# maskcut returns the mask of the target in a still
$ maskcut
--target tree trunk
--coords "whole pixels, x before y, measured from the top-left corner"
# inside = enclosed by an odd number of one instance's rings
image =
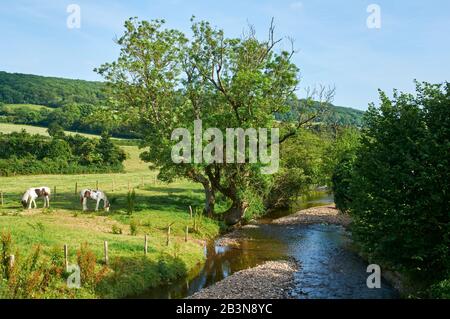
[[[210,218],[213,218],[214,214],[215,202],[215,193],[209,183],[207,184],[203,184],[205,195],[205,202],[204,211],[203,209],[204,214]]]
[[[224,214],[224,220],[227,225],[233,225],[237,224],[241,220],[245,213],[248,207],[249,206],[247,202],[235,201],[237,202],[233,202],[233,204]]]
[[[187,175],[195,181],[200,183],[202,184],[204,188],[205,198],[205,205],[203,211],[204,214],[211,218],[215,217],[214,216],[215,200],[215,192],[209,179],[205,177],[201,174],[193,170],[187,173]]]

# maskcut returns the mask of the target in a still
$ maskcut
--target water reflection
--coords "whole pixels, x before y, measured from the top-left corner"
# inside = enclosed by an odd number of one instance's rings
[[[366,285],[366,279],[368,275],[366,271],[367,264],[349,249],[350,235],[341,226],[327,225],[302,225],[292,226],[274,225],[262,222],[257,227],[245,228],[241,230],[243,238],[239,248],[218,246],[213,241],[204,247],[206,261],[204,265],[195,270],[186,278],[168,285],[149,290],[140,298],[183,298],[223,279],[237,271],[253,267],[266,261],[279,259],[294,258],[301,264],[300,270],[295,274],[295,287],[289,293],[291,298],[397,298],[397,293],[384,282],[381,289],[368,289]],[[304,203],[303,206],[316,206],[329,203],[333,198],[323,193],[322,197],[310,199],[309,203]],[[280,216],[283,212],[278,212],[274,215]]]

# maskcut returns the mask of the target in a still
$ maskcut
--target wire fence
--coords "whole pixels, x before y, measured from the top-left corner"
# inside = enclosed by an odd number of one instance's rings
[[[130,192],[135,189],[142,189],[146,187],[146,185],[152,185],[156,186],[159,183],[155,175],[153,176],[149,176],[137,178],[112,178],[108,180],[103,179],[92,182],[75,181],[74,183],[66,183],[62,185],[59,183],[53,186],[47,185],[52,189],[51,197],[55,199],[62,196],[73,195],[79,195],[79,192],[85,189],[92,189],[101,190],[105,192],[114,194],[114,193],[126,191]],[[7,202],[16,201],[20,201],[23,194],[22,192],[8,191],[0,188],[0,207],[4,207]],[[26,188],[22,191],[25,192]]]

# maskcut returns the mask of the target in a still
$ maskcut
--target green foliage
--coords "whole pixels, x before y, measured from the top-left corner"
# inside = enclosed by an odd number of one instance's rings
[[[0,176],[6,176],[16,174],[59,174],[64,173],[68,174],[96,172],[115,172],[124,170],[122,163],[126,158],[126,154],[122,149],[110,142],[109,137],[105,135],[99,140],[85,138],[79,135],[71,136],[65,136],[59,132],[57,125],[52,130],[54,138],[48,138],[38,135],[31,135],[23,131],[19,133],[4,134],[0,133]]]
[[[280,157],[281,156],[280,170],[275,176],[267,199],[266,206],[270,208],[284,208],[289,207],[292,202],[297,199],[299,195],[307,193],[314,188],[320,185],[323,185],[327,178],[323,169],[323,160],[327,155],[326,153],[333,141],[324,134],[316,133],[309,130],[302,129],[296,136],[282,145]]]
[[[132,191],[128,191],[127,196],[127,212],[130,216],[135,211],[136,193],[134,189]]]
[[[66,130],[78,131],[86,133],[99,134],[106,131],[117,137],[134,138],[139,135],[130,131],[129,127],[122,123],[121,127],[116,126],[115,115],[106,111],[103,105],[107,103],[107,96],[104,90],[105,84],[100,82],[93,82],[19,74],[12,74],[0,71],[0,121],[9,123],[33,125],[47,127],[54,122]]]
[[[314,119],[314,123],[330,125],[347,126],[355,127],[359,128],[362,127],[364,112],[352,108],[328,104],[327,111]],[[310,106],[308,105],[308,101],[304,99],[295,99],[290,102],[290,111],[284,114],[277,113],[276,118],[281,121],[295,121],[301,113],[313,111],[317,111],[320,107],[320,102],[315,102]]]
[[[7,272],[2,271],[0,274],[0,298],[24,298],[28,299],[33,298],[69,298],[74,297],[73,292],[68,289],[64,282],[63,265],[61,251],[57,252],[54,249],[50,254],[50,258],[44,256],[42,247],[38,245],[33,248],[28,256],[22,256],[19,251],[15,251],[15,261],[12,269],[9,264],[9,257],[12,251],[12,244],[11,235],[2,233],[2,244],[0,257],[2,266],[7,265]]]
[[[107,267],[102,267],[101,269],[97,269],[97,259],[93,251],[89,247],[87,243],[81,245],[80,250],[77,250],[77,264],[80,268],[81,284],[86,287],[93,289],[104,277],[108,271]]]
[[[121,235],[123,233],[121,228],[115,224],[112,227],[112,234],[119,235]]]
[[[130,223],[130,233],[132,236],[136,236],[138,233],[138,227],[139,225],[137,221],[136,220],[132,220]]]
[[[431,286],[428,292],[430,298],[441,299],[450,299],[450,279],[446,279]]]
[[[350,154],[346,157],[342,158],[340,162],[336,166],[333,173],[332,178],[332,188],[334,196],[334,201],[337,207],[341,212],[348,213],[350,209],[351,201],[351,189],[353,168],[355,157]]]
[[[165,20],[139,21],[133,18],[125,22],[125,34],[116,41],[121,48],[119,59],[115,62],[102,65],[97,71],[107,80],[115,101],[111,111],[121,116],[123,122],[129,124],[143,135],[143,145],[149,148],[141,157],[160,169],[159,178],[169,182],[177,177],[185,177],[202,184],[209,196],[208,214],[212,214],[214,207],[214,195],[220,193],[229,199],[231,205],[224,215],[227,222],[232,223],[239,221],[245,212],[260,211],[259,207],[248,205],[257,195],[264,196],[267,192],[269,184],[260,171],[262,163],[227,164],[221,163],[184,164],[180,165],[173,163],[171,156],[172,147],[179,141],[171,141],[172,130],[181,127],[193,131],[193,121],[201,118],[204,127],[215,127],[225,132],[226,128],[269,128],[281,125],[283,131],[295,132],[295,126],[276,122],[274,112],[283,113],[289,111],[288,101],[295,97],[293,93],[298,83],[298,69],[291,60],[294,52],[282,51],[276,52],[272,26],[268,41],[259,41],[252,30],[241,38],[226,38],[222,30],[213,28],[209,22],[192,19],[192,36],[189,40],[181,31],[164,28]]]
[[[322,157],[323,161],[322,168],[323,172],[327,179],[323,182],[328,185],[332,187],[331,178],[335,172],[335,168],[342,162],[347,161],[353,157],[360,143],[361,133],[359,129],[351,127],[346,128],[344,127],[338,127],[333,134],[334,136],[331,142],[327,145]]]
[[[0,71],[0,102],[15,104],[23,104],[27,103],[32,104],[45,105],[51,107],[59,107],[68,103],[89,103],[98,102],[107,98],[103,92],[104,84],[100,82],[93,82],[78,80],[73,80],[24,74],[8,73]]]
[[[450,200],[450,84],[435,85],[426,83],[418,84],[416,96],[395,92],[393,101],[381,92],[381,108],[370,107],[365,118],[366,123],[351,174],[350,197],[349,207],[353,218],[353,235],[364,251],[372,257],[427,283],[438,282],[450,278],[450,216],[448,212]]]

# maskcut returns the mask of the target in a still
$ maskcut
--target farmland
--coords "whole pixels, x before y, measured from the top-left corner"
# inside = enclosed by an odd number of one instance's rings
[[[193,221],[190,216],[188,207],[199,205],[202,199],[202,191],[197,185],[180,180],[170,184],[165,184],[155,181],[156,171],[149,170],[148,165],[139,159],[139,149],[135,146],[121,146],[129,154],[129,158],[125,163],[125,173],[116,174],[68,175],[49,175],[1,177],[0,189],[3,193],[4,203],[0,210],[0,233],[10,232],[14,242],[14,248],[21,254],[25,255],[29,254],[33,246],[41,245],[45,252],[56,248],[62,255],[65,243],[69,246],[69,260],[75,263],[76,253],[82,243],[87,243],[96,255],[98,267],[102,264],[103,243],[108,240],[110,260],[121,260],[122,266],[129,270],[125,276],[114,279],[114,284],[104,285],[101,291],[90,292],[89,297],[123,297],[162,283],[166,278],[161,277],[159,268],[151,266],[164,256],[177,259],[179,263],[167,263],[168,278],[184,275],[203,261],[203,241],[218,234],[219,230],[218,223],[208,219],[202,219],[196,232],[190,232],[188,242],[184,241],[186,225],[192,229]],[[98,182],[98,187],[108,194],[112,207],[109,213],[91,211],[82,213],[78,195],[74,193],[76,186],[79,192],[82,188],[95,188]],[[25,212],[20,205],[20,197],[26,188],[46,185],[57,191],[51,200],[51,208],[47,210],[42,209],[43,203],[38,200],[38,208]],[[127,211],[127,203],[126,198],[129,188],[136,191],[135,211],[131,213]],[[143,259],[144,234],[149,234],[149,248],[147,258]],[[167,227],[171,224],[170,244],[167,246]],[[146,272],[138,272],[146,265],[150,265]],[[93,210],[95,203],[90,202],[88,207]],[[137,229],[131,234],[131,224]]]

